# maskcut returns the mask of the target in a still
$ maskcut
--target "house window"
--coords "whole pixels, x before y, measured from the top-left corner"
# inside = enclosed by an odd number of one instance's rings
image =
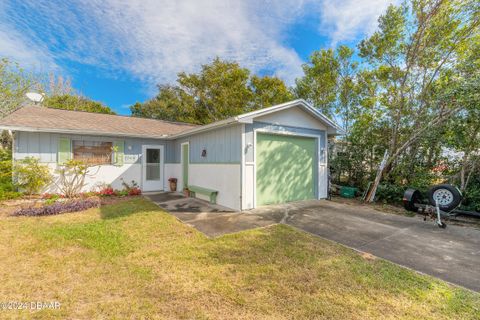
[[[96,165],[105,164],[112,164],[113,144],[112,142],[89,141],[73,140],[72,143],[73,155],[73,159],[82,161],[88,164]]]

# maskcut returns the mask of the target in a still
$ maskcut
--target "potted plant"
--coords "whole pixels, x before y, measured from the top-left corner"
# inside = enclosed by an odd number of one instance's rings
[[[168,181],[169,181],[170,191],[172,191],[172,192],[177,190],[177,178],[169,178]]]
[[[189,187],[185,187],[183,190],[184,195],[185,197],[189,197],[190,196],[190,192],[188,188]]]

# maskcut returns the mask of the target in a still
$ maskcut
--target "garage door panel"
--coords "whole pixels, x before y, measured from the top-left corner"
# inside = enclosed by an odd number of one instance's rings
[[[259,133],[257,134],[256,157],[256,191],[257,205],[262,205],[309,199],[315,198],[314,177],[315,173],[316,145],[314,138]]]

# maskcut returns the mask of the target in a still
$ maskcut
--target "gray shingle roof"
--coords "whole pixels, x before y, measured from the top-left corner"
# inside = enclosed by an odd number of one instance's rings
[[[198,126],[190,124],[142,118],[75,111],[56,109],[38,106],[33,106],[29,105],[19,109],[0,120],[0,128],[14,130],[49,132],[59,132],[85,134],[126,136],[135,137],[162,138],[193,129]]]

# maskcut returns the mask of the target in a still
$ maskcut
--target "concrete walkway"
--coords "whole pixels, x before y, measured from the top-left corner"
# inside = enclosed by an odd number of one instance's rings
[[[379,212],[366,206],[352,205],[323,200],[304,201],[275,206],[268,206],[244,212],[233,212],[218,206],[213,206],[202,200],[184,198],[180,195],[166,193],[148,196],[152,200],[187,224],[191,225],[207,235],[212,237],[257,227],[263,227],[278,223],[285,223],[305,231],[342,244],[360,251],[366,252],[410,268],[480,292],[480,229],[451,225],[444,229],[437,228],[431,221],[424,222],[421,217],[409,217]]]

